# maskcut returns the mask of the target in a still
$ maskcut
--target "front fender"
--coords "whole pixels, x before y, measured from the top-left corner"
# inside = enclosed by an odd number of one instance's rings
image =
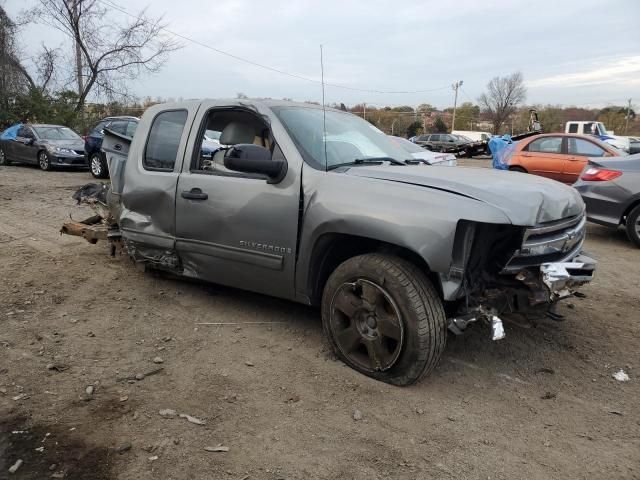
[[[460,219],[485,223],[510,224],[508,218],[498,209],[481,201],[453,193],[421,186],[383,180],[346,175],[335,172],[320,172],[305,165],[303,173],[303,190],[304,206],[302,215],[295,283],[297,292],[308,296],[313,290],[311,274],[314,252],[320,239],[328,234],[343,234],[378,241],[404,248],[420,256],[433,273],[445,273],[449,271],[457,226]]]

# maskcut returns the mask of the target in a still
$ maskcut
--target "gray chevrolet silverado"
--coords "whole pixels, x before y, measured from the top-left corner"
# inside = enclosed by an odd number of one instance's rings
[[[194,278],[320,306],[324,331],[337,356],[361,373],[399,386],[413,383],[433,369],[445,348],[448,329],[458,334],[473,322],[487,324],[490,338],[501,339],[505,334],[501,318],[511,315],[534,317],[547,314],[557,301],[573,295],[576,287],[592,280],[596,262],[581,253],[585,232],[585,207],[575,189],[541,177],[484,169],[427,166],[415,160],[372,125],[351,114],[318,106],[266,100],[202,101],[151,106],[145,113],[132,140],[106,130],[103,144],[112,178],[112,187],[89,186],[76,197],[97,206],[100,215],[79,224],[66,224],[62,230],[91,240],[106,239],[143,265]],[[205,135],[219,135],[219,149],[203,155],[201,146]]]

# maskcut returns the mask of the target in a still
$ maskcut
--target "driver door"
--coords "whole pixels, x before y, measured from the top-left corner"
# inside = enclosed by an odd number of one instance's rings
[[[255,113],[240,109],[226,108],[214,109],[200,111],[193,128],[200,132],[190,142],[182,171],[178,181],[176,196],[176,246],[186,275],[217,283],[286,298],[294,298],[294,278],[299,208],[299,173],[289,165],[285,178],[277,183],[268,183],[265,177],[231,171],[224,166],[225,149],[235,144],[253,143],[269,149],[273,158],[285,159],[282,151],[275,141],[268,126]],[[224,147],[211,157],[203,157],[201,149],[205,130],[221,131],[220,142]]]

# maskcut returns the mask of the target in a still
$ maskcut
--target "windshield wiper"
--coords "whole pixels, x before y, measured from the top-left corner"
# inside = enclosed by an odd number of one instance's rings
[[[367,158],[357,159],[351,162],[347,162],[331,165],[327,167],[327,170],[331,170],[342,167],[346,166],[365,165],[379,165],[384,162],[388,162],[397,165],[405,165],[405,163],[401,161],[395,159],[391,157],[371,157]]]
[[[408,165],[415,165],[422,164],[431,165],[427,160],[423,159],[419,159],[413,158],[414,159],[409,159],[405,160],[405,164]]]

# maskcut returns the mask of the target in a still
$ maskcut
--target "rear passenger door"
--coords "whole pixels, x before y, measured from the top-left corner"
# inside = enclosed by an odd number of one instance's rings
[[[120,226],[124,240],[134,245],[136,254],[164,268],[175,268],[177,264],[177,256],[175,252],[175,192],[190,129],[198,104],[190,104],[186,107],[169,110],[151,107],[147,117],[142,120],[145,137],[135,136],[132,142],[125,167],[126,180],[121,198],[122,204],[122,212],[120,216]]]
[[[567,183],[574,183],[578,178],[588,161],[589,157],[602,157],[607,154],[606,150],[595,143],[587,139],[571,137],[567,137],[567,151],[566,160],[563,165],[563,181]]]
[[[566,157],[563,153],[563,139],[561,136],[537,137],[527,145],[521,152],[522,162],[523,167],[530,173],[559,181],[563,181],[563,170]]]

